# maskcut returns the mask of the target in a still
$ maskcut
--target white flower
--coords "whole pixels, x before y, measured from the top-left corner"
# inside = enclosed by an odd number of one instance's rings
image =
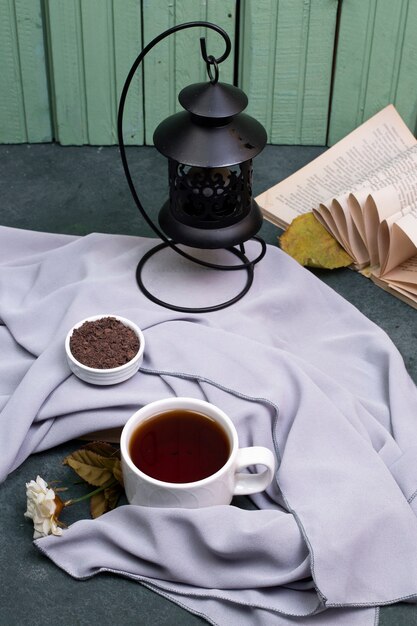
[[[62,531],[58,524],[58,516],[61,511],[63,504],[61,500],[40,476],[37,476],[36,481],[32,480],[26,484],[27,506],[27,511],[24,513],[25,517],[32,519],[34,526],[34,539],[52,534],[55,535],[61,535]]]

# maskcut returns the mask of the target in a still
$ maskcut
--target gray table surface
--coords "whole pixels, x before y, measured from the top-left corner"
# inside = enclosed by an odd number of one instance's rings
[[[25,509],[25,482],[39,474],[47,479],[68,482],[68,469],[60,464],[65,455],[79,447],[79,442],[73,441],[44,453],[33,455],[0,486],[2,504],[0,542],[1,567],[0,574],[0,626],[90,625],[95,624],[161,626],[179,623],[185,626],[206,622],[132,581],[108,574],[81,582],[72,579],[39,553],[31,543],[32,530],[30,523],[22,516]],[[127,188],[117,147],[62,147],[52,144],[38,145],[0,146],[0,224],[25,229],[82,235],[92,232],[104,232],[148,236],[155,236],[139,215]],[[314,270],[316,275],[386,331],[398,348],[413,379],[417,382],[416,350],[417,346],[416,311],[355,272],[343,269],[334,271]],[[140,198],[154,219],[167,195],[167,161],[152,148],[128,148],[128,154]],[[255,195],[289,175],[324,151],[322,147],[269,146],[254,160],[254,189]],[[381,609],[380,626],[417,626],[417,606],[400,604]],[[66,510],[66,521],[70,523],[88,515],[87,505],[83,503]],[[268,243],[276,245],[280,230],[265,221],[260,233]]]

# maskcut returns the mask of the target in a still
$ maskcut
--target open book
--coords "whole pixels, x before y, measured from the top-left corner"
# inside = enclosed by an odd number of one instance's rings
[[[266,219],[285,229],[300,214],[311,211],[353,259],[354,266],[378,285],[417,308],[417,141],[393,106],[389,105],[313,161],[286,179],[259,195],[257,199]]]

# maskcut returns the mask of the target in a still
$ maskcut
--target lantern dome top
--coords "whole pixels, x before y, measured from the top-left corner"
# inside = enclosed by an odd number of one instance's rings
[[[244,162],[253,158],[264,148],[267,138],[265,129],[258,121],[241,111],[246,107],[248,100],[245,93],[232,85],[208,82],[189,85],[180,92],[179,102],[186,110],[172,115],[161,122],[156,129],[153,136],[154,147],[163,155],[186,165],[212,168],[229,166]]]
[[[242,112],[248,106],[248,99],[245,93],[240,89],[232,85],[218,82],[214,83],[211,82],[193,83],[185,88],[179,94],[178,99],[183,108],[189,112],[200,117],[214,119],[228,118],[236,115]]]

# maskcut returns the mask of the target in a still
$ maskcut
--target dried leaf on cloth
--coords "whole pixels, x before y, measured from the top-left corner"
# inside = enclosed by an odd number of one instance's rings
[[[94,519],[107,512],[114,509],[117,505],[122,492],[120,484],[116,483],[91,497],[90,502],[90,509],[91,517]]]
[[[98,487],[99,489],[91,494],[90,507],[91,516],[95,518],[116,507],[121,494],[123,493],[123,480],[120,459],[120,451],[109,444],[102,442],[93,442],[70,454],[64,459],[63,463],[69,466],[84,480],[91,485]]]
[[[312,212],[308,212],[299,216],[293,220],[288,228],[279,239],[280,247],[302,265],[311,267],[329,269],[333,269],[350,266],[353,262],[347,253],[326,229],[321,225]]]

